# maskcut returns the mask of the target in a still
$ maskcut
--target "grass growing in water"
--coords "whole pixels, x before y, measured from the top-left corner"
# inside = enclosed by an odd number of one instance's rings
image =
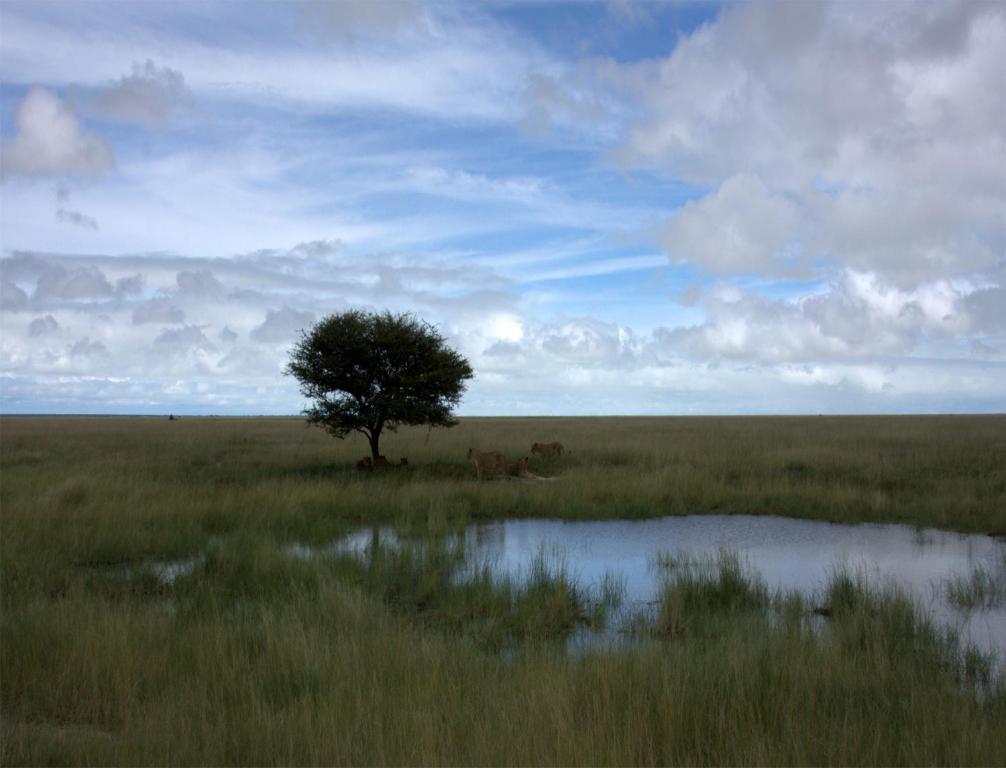
[[[951,604],[965,610],[994,608],[1006,603],[1006,556],[1002,556],[994,565],[976,564],[967,576],[959,576],[948,580],[944,585],[946,595]]]
[[[735,551],[720,549],[715,556],[699,557],[684,555],[664,555],[659,558],[658,566],[665,576],[658,600],[658,611],[653,630],[660,635],[675,638],[683,635],[708,633],[715,630],[725,620],[732,620],[741,615],[756,615],[760,617],[771,602],[768,589],[758,575],[745,568]]]
[[[548,557],[544,551],[537,552],[525,574],[497,576],[488,563],[467,562],[463,539],[448,537],[429,538],[422,540],[397,540],[392,544],[382,544],[376,530],[371,543],[359,556],[343,555],[336,564],[347,583],[358,585],[396,611],[418,620],[426,626],[473,639],[481,647],[498,650],[522,641],[562,641],[579,625],[602,625],[610,607],[619,599],[614,588],[606,584],[595,593],[582,587],[571,578],[561,560]]]

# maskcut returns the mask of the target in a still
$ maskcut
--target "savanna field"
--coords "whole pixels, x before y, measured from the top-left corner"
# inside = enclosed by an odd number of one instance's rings
[[[900,596],[837,573],[827,587],[828,629],[814,631],[798,596],[774,595],[727,553],[704,569],[685,564],[665,586],[655,615],[625,647],[568,654],[563,640],[580,626],[603,622],[603,601],[568,574],[544,564],[524,582],[455,578],[462,557],[446,535],[478,520],[539,517],[574,519],[637,518],[705,513],[775,515],[841,522],[891,522],[987,535],[1006,532],[1006,416],[912,417],[463,419],[454,429],[409,429],[383,437],[381,449],[392,463],[408,456],[408,466],[360,472],[352,464],[369,451],[363,437],[339,441],[295,418],[0,418],[0,574],[2,581],[0,688],[3,764],[903,764],[1006,765],[1006,689],[983,660],[967,657]],[[307,559],[290,556],[292,545],[323,545],[352,530],[387,526],[424,547],[382,551],[365,561],[345,553]],[[530,458],[531,470],[551,481],[477,480],[467,449],[500,450],[511,463],[528,454],[534,441],[562,441],[568,452],[559,459]],[[170,581],[159,576],[157,565],[184,560],[193,566]]]

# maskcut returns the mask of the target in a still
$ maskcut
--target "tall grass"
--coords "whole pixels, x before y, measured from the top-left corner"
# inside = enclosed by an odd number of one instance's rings
[[[409,455],[409,469],[359,474],[348,468],[363,444],[336,442],[294,420],[0,419],[0,764],[530,764],[795,764],[1004,764],[1006,697],[997,683],[976,694],[957,648],[893,595],[871,592],[853,579],[835,579],[824,598],[833,616],[816,629],[806,607],[769,596],[729,557],[710,568],[681,567],[653,630],[626,649],[565,654],[563,638],[603,615],[604,592],[586,592],[560,565],[543,557],[524,580],[498,580],[449,544],[449,534],[474,518],[541,515],[577,518],[713,511],[799,514],[815,518],[891,520],[977,531],[1006,529],[1003,513],[1004,419],[955,419],[466,420],[452,432],[402,431],[382,448],[392,458]],[[524,455],[532,441],[561,440],[572,454],[533,469],[558,481],[477,483],[463,456],[468,445]],[[291,556],[291,543],[323,543],[361,525],[389,525],[432,546],[378,549],[365,558]],[[167,581],[154,565],[192,557],[192,570]]]

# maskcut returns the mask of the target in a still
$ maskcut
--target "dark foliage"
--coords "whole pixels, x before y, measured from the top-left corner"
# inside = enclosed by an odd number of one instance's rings
[[[456,422],[450,411],[459,403],[467,381],[473,377],[471,366],[465,358],[447,346],[444,338],[435,327],[409,314],[350,312],[325,317],[302,337],[291,353],[291,359],[286,371],[299,380],[302,393],[314,402],[305,412],[309,422],[322,426],[334,436],[341,439],[354,430],[367,436],[375,461],[380,454],[379,440],[383,430],[393,431],[401,425],[453,426]]]

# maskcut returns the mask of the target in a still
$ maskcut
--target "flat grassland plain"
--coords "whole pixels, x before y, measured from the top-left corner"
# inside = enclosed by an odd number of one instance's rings
[[[0,515],[2,764],[1006,764],[1006,692],[981,659],[963,655],[896,593],[879,593],[841,573],[828,586],[829,630],[813,631],[799,597],[774,596],[726,555],[707,570],[686,567],[664,588],[656,619],[638,628],[639,640],[619,649],[566,654],[562,640],[579,624],[602,620],[594,599],[564,573],[542,565],[526,583],[456,579],[459,554],[437,537],[476,520],[539,516],[584,519],[711,513],[775,514],[843,522],[895,522],[980,533],[1006,530],[1006,416],[918,417],[465,419],[452,430],[409,429],[383,437],[382,450],[393,462],[407,455],[409,467],[357,473],[351,463],[367,453],[363,438],[338,441],[296,418],[0,418]],[[388,525],[427,542],[425,549],[389,550],[365,562],[347,555],[306,559],[290,556],[291,544],[320,544],[370,523]],[[557,477],[554,482],[476,482],[466,449],[501,450],[511,462],[527,454],[533,441],[563,441],[570,454],[531,470]],[[193,569],[168,582],[149,565],[194,556]]]

